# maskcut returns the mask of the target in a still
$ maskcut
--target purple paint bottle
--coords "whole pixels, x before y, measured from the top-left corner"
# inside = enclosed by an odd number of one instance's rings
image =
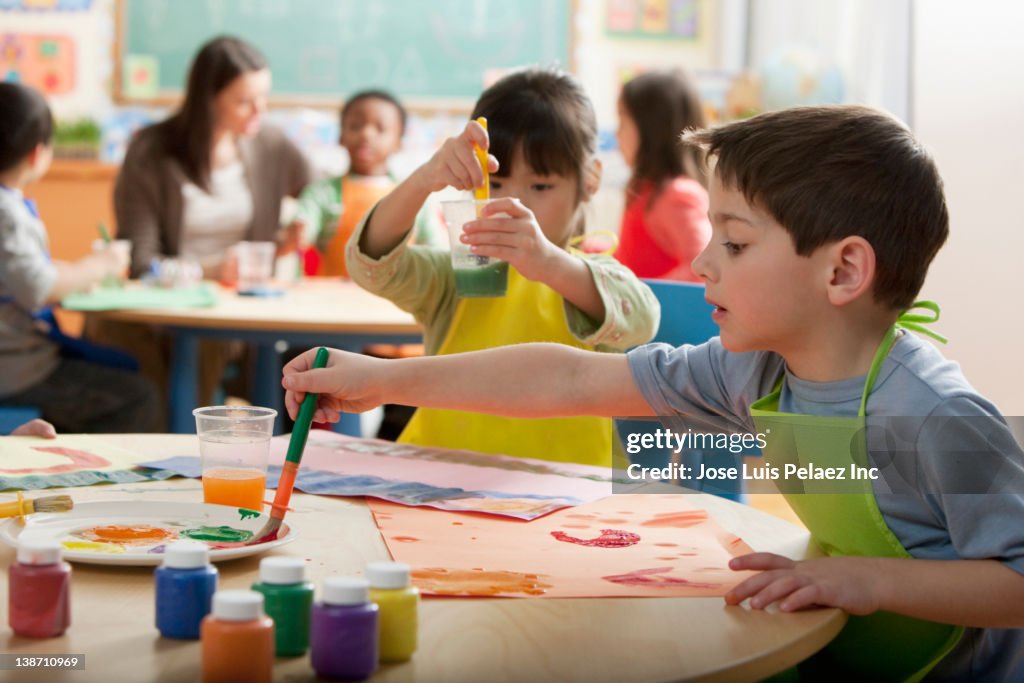
[[[218,570],[209,563],[209,550],[206,544],[194,542],[182,541],[169,544],[165,549],[163,564],[155,570],[156,626],[163,637],[179,639],[198,639],[200,635],[200,622],[211,610],[212,598],[217,586]]]
[[[375,672],[378,662],[378,605],[369,602],[369,583],[365,579],[353,577],[331,577],[324,580],[321,602],[314,604],[312,610],[311,649],[312,666],[319,677],[335,679],[361,680],[368,678]]]
[[[17,636],[44,638],[60,636],[70,624],[70,564],[61,561],[62,546],[54,541],[28,540],[18,544],[15,564],[10,567],[8,584],[9,598],[9,625]]]

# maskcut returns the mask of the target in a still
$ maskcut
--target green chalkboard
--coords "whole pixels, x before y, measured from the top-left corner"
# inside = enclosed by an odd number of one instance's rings
[[[533,64],[569,66],[571,51],[571,0],[118,0],[119,95],[124,99],[158,99],[180,95],[186,80],[188,67],[199,46],[215,35],[230,34],[246,39],[261,50],[272,68],[274,100],[337,101],[362,88],[385,87],[413,104],[474,101],[492,71]],[[127,66],[136,69],[134,82]],[[146,83],[146,70],[150,68],[150,83]]]

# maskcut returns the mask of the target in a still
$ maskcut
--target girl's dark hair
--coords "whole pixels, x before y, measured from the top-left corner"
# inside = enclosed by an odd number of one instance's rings
[[[524,158],[534,172],[544,175],[560,175],[577,179],[579,197],[583,196],[584,168],[596,151],[597,125],[593,106],[579,83],[572,75],[556,69],[528,68],[507,75],[489,88],[480,96],[470,118],[487,117],[490,142],[489,152],[499,160],[500,168],[496,176],[505,177],[512,171],[513,153],[520,143]]]
[[[367,100],[380,100],[388,103],[392,105],[397,109],[400,119],[400,135],[404,135],[408,117],[407,110],[395,96],[389,92],[377,89],[359,91],[346,100],[340,112],[339,124],[344,128],[345,118],[355,104]]]
[[[5,172],[15,167],[39,144],[49,144],[53,138],[54,124],[51,112],[43,96],[33,88],[18,83],[8,82],[0,82],[0,172]]]
[[[204,190],[208,189],[210,169],[210,156],[214,126],[214,98],[240,75],[267,68],[267,62],[255,48],[242,40],[231,36],[221,36],[212,39],[201,48],[194,59],[190,69],[184,102],[176,113],[161,124],[163,143],[167,152],[181,164],[188,179]]]
[[[680,133],[688,129],[699,129],[705,126],[704,110],[697,91],[690,78],[680,69],[645,72],[625,83],[620,94],[622,104],[636,125],[639,141],[633,172],[627,187],[627,192],[638,192],[640,183],[649,182],[660,188],[666,181],[685,175],[706,185],[706,176],[703,158],[699,151],[682,145],[679,138]]]

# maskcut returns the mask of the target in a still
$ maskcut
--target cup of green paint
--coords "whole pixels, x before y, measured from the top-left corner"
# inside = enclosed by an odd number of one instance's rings
[[[442,202],[442,209],[449,236],[452,262],[457,293],[462,297],[500,297],[506,295],[508,283],[508,263],[497,258],[478,255],[470,252],[470,246],[462,242],[460,238],[465,224],[476,219],[483,207],[493,200],[458,200]],[[493,217],[501,217],[500,213]]]

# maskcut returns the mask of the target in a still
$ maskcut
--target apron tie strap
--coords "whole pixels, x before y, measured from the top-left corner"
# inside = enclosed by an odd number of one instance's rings
[[[899,328],[908,329],[932,338],[941,343],[948,343],[948,339],[943,335],[926,327],[939,321],[940,315],[940,308],[936,302],[928,300],[921,300],[914,303],[897,318],[895,325]],[[929,313],[911,313],[915,310],[923,310]]]

